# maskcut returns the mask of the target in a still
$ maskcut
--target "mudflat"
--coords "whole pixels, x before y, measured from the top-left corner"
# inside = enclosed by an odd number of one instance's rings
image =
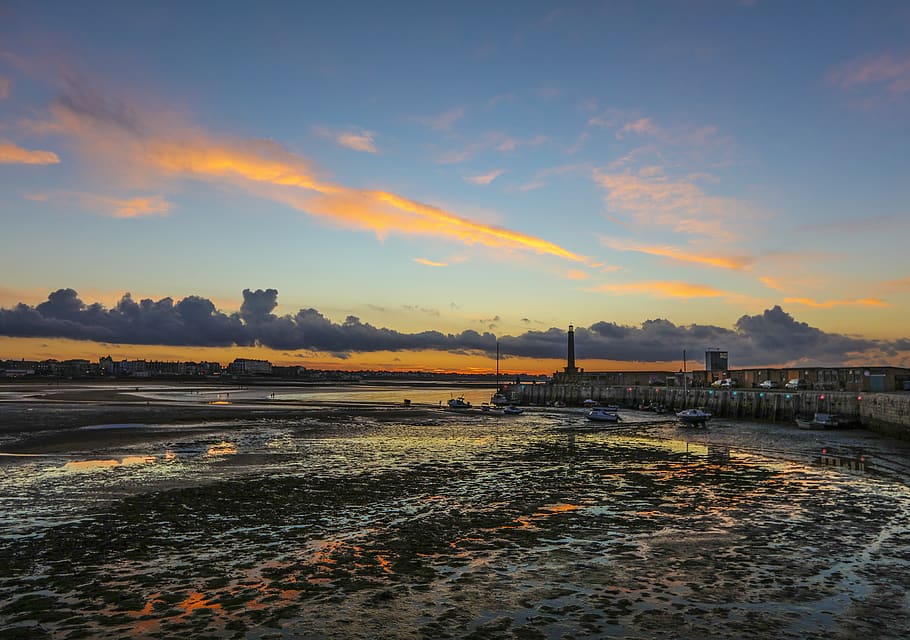
[[[0,492],[0,637],[413,638],[855,638],[904,638],[910,631],[906,586],[910,523],[906,445],[863,432],[803,431],[789,425],[719,422],[695,430],[656,415],[623,411],[624,426],[592,431],[578,410],[529,408],[520,416],[448,412],[437,407],[351,401],[342,403],[282,401],[281,393],[178,388],[34,390],[24,394],[3,389],[0,454]],[[858,463],[833,466],[827,458]]]

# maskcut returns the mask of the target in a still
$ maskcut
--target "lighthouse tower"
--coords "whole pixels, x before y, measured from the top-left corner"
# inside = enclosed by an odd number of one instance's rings
[[[575,328],[571,324],[568,330],[568,346],[567,365],[564,372],[568,375],[573,375],[579,372],[575,363],[574,329]]]

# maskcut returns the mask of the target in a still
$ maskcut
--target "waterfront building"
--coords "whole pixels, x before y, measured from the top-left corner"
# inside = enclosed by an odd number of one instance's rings
[[[706,349],[705,358],[705,363],[706,381],[710,383],[718,379],[726,378],[729,366],[728,357],[728,352],[716,348]]]
[[[228,367],[228,372],[234,375],[272,375],[272,365],[268,360],[263,360],[240,358],[236,358]]]

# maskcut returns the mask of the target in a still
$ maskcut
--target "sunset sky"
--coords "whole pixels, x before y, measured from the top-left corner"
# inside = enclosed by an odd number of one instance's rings
[[[589,2],[2,2],[0,11],[0,358],[89,357],[229,360],[249,356],[319,368],[492,370],[497,339],[502,346],[504,371],[551,372],[563,365],[566,328],[575,324],[578,364],[588,369],[677,367],[684,348],[698,361],[711,346],[729,350],[731,367],[859,363],[910,366],[910,7],[906,1],[627,1]]]

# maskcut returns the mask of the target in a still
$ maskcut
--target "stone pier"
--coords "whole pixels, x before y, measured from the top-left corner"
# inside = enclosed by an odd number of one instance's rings
[[[910,439],[910,393],[872,393],[738,389],[722,389],[697,388],[685,390],[680,387],[642,386],[627,387],[583,384],[512,384],[509,390],[510,398],[526,405],[549,405],[560,403],[570,406],[579,406],[588,398],[603,404],[615,404],[626,407],[655,404],[676,411],[692,407],[703,407],[720,417],[776,422],[791,422],[799,415],[811,415],[817,412],[835,413],[852,420],[871,430],[892,436]]]

